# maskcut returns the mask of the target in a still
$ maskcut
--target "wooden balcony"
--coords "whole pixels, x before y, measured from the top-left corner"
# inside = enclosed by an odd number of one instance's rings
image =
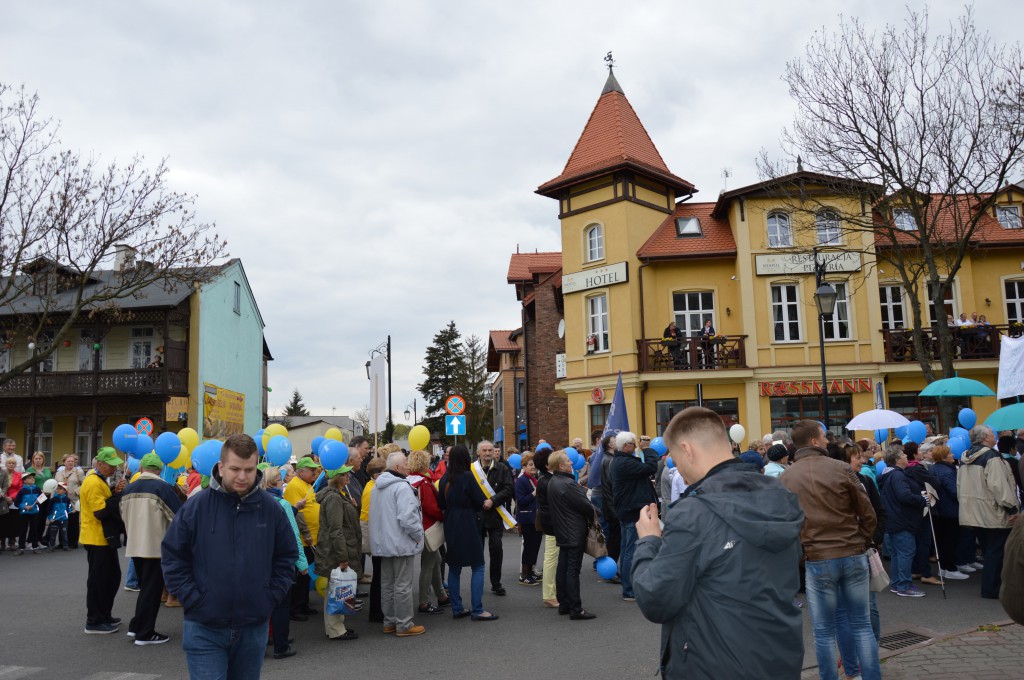
[[[951,328],[954,356],[955,360],[984,360],[999,359],[1000,339],[1002,335],[1017,337],[1024,335],[1024,327],[1013,327],[1005,325],[980,326]],[[914,347],[912,331],[904,329],[898,330],[882,330],[886,363],[918,362],[918,357]],[[927,361],[937,361],[940,352],[938,332],[933,328],[923,329],[925,350],[928,354]]]
[[[660,371],[684,371],[746,368],[745,343],[746,336],[718,336],[709,340],[698,338],[683,338],[676,342],[668,342],[661,339],[643,339],[637,341],[640,368],[641,372]]]
[[[90,371],[44,372],[27,372],[19,375],[0,387],[0,399],[19,398],[78,397],[117,396],[177,394],[184,395],[188,393],[188,370],[162,368],[122,369]]]

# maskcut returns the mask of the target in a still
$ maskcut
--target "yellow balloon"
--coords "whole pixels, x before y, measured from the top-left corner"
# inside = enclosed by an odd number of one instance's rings
[[[337,428],[332,427],[327,430],[323,436],[327,439],[343,442],[344,441],[342,432]]]
[[[322,576],[318,576],[315,582],[315,589],[322,597],[326,597],[326,592],[328,584],[328,579]]]
[[[410,430],[408,438],[409,445],[411,450],[426,450],[430,442],[430,433],[427,427],[423,425],[417,425]]]
[[[266,427],[262,436],[263,450],[265,451],[270,440],[275,436],[282,435],[280,436],[288,437],[288,430],[282,425],[277,422]]]
[[[191,459],[190,448],[183,444],[181,447],[179,455],[169,466],[176,469],[187,468],[191,465]]]
[[[199,436],[196,430],[186,426],[177,433],[182,445],[190,451],[195,449],[199,444]]]

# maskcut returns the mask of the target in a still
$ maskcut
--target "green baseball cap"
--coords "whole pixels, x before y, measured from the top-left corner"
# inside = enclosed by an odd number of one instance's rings
[[[147,469],[162,470],[164,466],[158,455],[152,452],[143,456],[140,462],[140,469]]]
[[[112,447],[101,447],[95,457],[95,461],[105,463],[114,466],[124,465],[124,461],[117,454],[116,450]]]
[[[351,466],[343,466],[335,470],[331,470],[326,472],[326,476],[330,479],[340,474],[350,473],[354,468]]]
[[[261,471],[268,469],[272,465],[268,462],[264,462],[257,465],[257,469]]]
[[[306,456],[298,460],[295,466],[296,470],[304,468],[319,469],[320,465],[310,457]]]

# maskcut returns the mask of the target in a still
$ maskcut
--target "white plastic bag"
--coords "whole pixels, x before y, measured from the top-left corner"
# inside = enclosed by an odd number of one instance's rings
[[[345,569],[335,568],[331,573],[327,589],[327,613],[333,615],[351,615],[356,611],[352,605],[352,600],[356,597],[357,579],[356,573],[350,568]]]

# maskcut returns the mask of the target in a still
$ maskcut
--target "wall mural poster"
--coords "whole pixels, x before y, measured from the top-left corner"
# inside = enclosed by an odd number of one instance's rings
[[[206,439],[223,439],[230,435],[242,433],[244,429],[245,401],[244,394],[225,389],[208,383],[204,383],[204,390],[203,413],[204,418],[202,435]]]

